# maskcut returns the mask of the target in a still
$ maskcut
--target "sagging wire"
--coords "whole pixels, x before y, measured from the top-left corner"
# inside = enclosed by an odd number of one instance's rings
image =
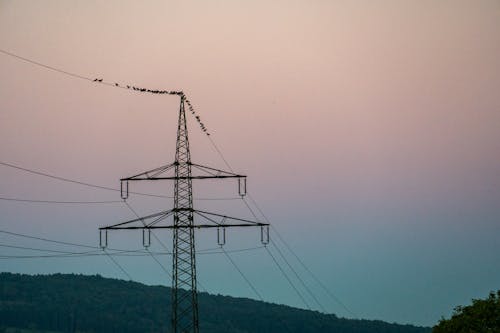
[[[2,49],[0,49],[0,53],[31,64],[72,77],[112,87],[118,88],[144,93],[163,95],[176,95],[186,102],[190,111],[197,121],[202,131],[208,136],[211,136],[206,127],[197,114],[189,99],[187,99],[186,94],[181,90],[171,90],[153,89],[136,86],[137,85],[118,83],[119,82],[105,81],[102,77],[93,78],[74,73],[51,66],[42,63],[16,54]]]

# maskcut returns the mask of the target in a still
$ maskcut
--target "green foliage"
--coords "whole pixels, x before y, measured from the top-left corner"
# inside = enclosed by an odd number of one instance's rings
[[[159,286],[147,286],[134,282],[103,278],[99,276],[67,275],[60,274],[35,276],[5,273],[0,273],[0,333],[160,333],[168,332],[170,328],[170,288]],[[200,331],[204,333],[275,333],[279,332],[302,333],[334,332],[351,333],[430,333],[430,329],[405,325],[390,324],[380,321],[356,320],[343,319],[333,315],[298,309],[286,306],[261,302],[248,299],[199,293]]]
[[[449,319],[442,319],[433,329],[432,333],[500,333],[500,289],[497,293],[491,292],[488,298],[484,300],[478,299],[474,299],[471,306],[459,306],[455,308],[453,316]]]

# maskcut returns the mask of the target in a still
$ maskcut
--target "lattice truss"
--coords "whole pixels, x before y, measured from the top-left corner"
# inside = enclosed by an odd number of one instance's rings
[[[174,180],[174,205],[172,209],[119,223],[99,228],[101,247],[107,247],[107,231],[125,229],[142,229],[143,246],[148,247],[151,241],[151,233],[153,229],[173,229],[172,282],[172,333],[199,333],[195,249],[195,243],[194,230],[201,228],[217,228],[217,236],[219,245],[225,245],[225,229],[229,227],[261,227],[261,241],[266,244],[269,240],[269,224],[195,209],[193,207],[193,190],[192,183],[193,179],[211,179],[238,178],[238,192],[243,197],[246,193],[246,176],[197,164],[191,162],[186,118],[184,106],[185,96],[180,94],[181,98],[177,133],[175,161],[170,164],[129,177],[121,179],[121,198],[127,200],[129,192],[129,182],[147,180]]]

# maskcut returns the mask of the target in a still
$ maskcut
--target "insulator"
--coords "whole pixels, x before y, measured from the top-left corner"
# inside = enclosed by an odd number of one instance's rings
[[[218,227],[217,230],[217,241],[219,246],[221,246],[225,245],[226,239],[225,227]]]
[[[246,177],[239,177],[238,180],[238,191],[239,195],[243,197],[244,196],[247,194],[247,184]],[[208,132],[207,135],[209,135]]]
[[[267,225],[265,226],[261,226],[261,243],[265,245],[267,245],[269,242],[270,237],[269,236],[269,226]]]
[[[146,249],[147,248],[151,245],[151,229],[147,228],[148,229],[142,229],[142,237],[143,245]]]
[[[128,199],[129,195],[129,183],[128,181],[122,181],[120,183],[120,188],[121,198],[124,200]],[[125,182],[125,186],[124,183],[124,182]]]
[[[99,243],[101,248],[104,249],[107,247],[108,241],[108,235],[107,230],[101,230],[100,228],[99,233]]]

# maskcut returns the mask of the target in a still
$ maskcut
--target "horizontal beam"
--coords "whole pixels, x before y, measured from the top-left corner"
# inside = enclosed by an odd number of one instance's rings
[[[215,228],[238,227],[249,227],[264,226],[268,226],[271,224],[263,223],[257,223],[253,224],[226,224],[222,225],[204,224],[197,225],[173,226],[174,225],[166,226],[150,226],[152,227],[144,226],[118,227],[102,227],[98,230],[125,230],[132,229],[130,230],[147,229],[192,229],[211,228]]]
[[[122,181],[131,181],[150,180],[166,180],[187,179],[212,179],[219,178],[217,179],[226,178],[244,178],[247,176],[239,175],[216,175],[212,176],[190,176],[174,177],[176,176],[168,177],[146,177],[124,178],[119,180]]]

